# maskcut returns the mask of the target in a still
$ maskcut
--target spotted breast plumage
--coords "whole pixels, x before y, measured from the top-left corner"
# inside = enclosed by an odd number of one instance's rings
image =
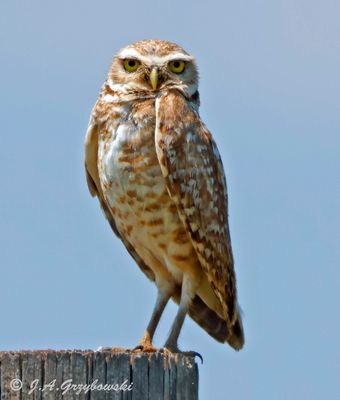
[[[179,352],[177,343],[186,313],[215,339],[222,343],[226,342],[238,350],[242,348],[244,341],[243,329],[237,300],[234,267],[228,223],[226,180],[220,155],[210,133],[200,119],[198,111],[199,103],[197,66],[194,59],[177,44],[159,40],[145,40],[125,47],[114,58],[108,74],[92,113],[85,141],[85,164],[88,184],[91,194],[98,197],[102,208],[112,228],[146,276],[157,285],[158,293],[156,303],[150,321],[138,347],[145,351],[153,351],[153,336],[165,306],[170,298],[180,305],[164,347],[166,351]]]

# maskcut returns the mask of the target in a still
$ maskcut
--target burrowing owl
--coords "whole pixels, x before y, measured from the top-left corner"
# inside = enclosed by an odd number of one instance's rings
[[[186,313],[210,335],[218,341],[228,343],[237,350],[241,349],[244,343],[243,329],[237,301],[235,277],[228,221],[226,180],[220,155],[212,136],[199,117],[198,74],[195,59],[176,44],[159,40],[145,40],[125,47],[114,57],[109,73],[92,112],[85,142],[85,162],[88,185],[92,195],[98,197],[102,208],[112,228],[146,276],[156,284],[159,293],[150,321],[138,347],[146,351],[153,351],[152,339],[163,311],[170,297],[180,305],[164,347],[169,352],[178,352],[178,338]]]

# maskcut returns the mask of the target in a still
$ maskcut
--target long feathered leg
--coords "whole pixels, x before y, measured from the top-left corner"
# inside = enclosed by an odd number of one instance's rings
[[[158,350],[152,344],[154,334],[160,320],[162,314],[167,304],[170,297],[169,293],[164,293],[163,291],[159,290],[154,308],[152,314],[151,318],[144,334],[138,346],[133,350],[137,350],[139,349],[143,351],[150,352]]]
[[[179,353],[191,356],[198,356],[203,363],[203,357],[198,353],[194,351],[183,351],[179,350],[178,345],[178,341],[179,335],[181,330],[187,313],[189,309],[190,305],[192,301],[195,296],[197,290],[196,286],[192,284],[192,281],[186,274],[183,278],[182,287],[181,298],[177,314],[173,323],[168,337],[165,343],[164,348],[165,353]]]

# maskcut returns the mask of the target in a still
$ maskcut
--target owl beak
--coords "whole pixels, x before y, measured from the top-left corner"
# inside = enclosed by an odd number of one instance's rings
[[[149,76],[150,82],[153,90],[156,90],[158,85],[158,72],[157,68],[153,67]]]

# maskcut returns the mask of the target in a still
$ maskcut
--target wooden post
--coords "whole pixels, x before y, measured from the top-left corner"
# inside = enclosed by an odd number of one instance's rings
[[[181,355],[165,356],[161,352],[153,353],[132,352],[124,351],[115,352],[71,351],[59,351],[48,350],[38,351],[0,352],[0,400],[7,400],[141,400],[198,400],[198,368],[194,358]]]

